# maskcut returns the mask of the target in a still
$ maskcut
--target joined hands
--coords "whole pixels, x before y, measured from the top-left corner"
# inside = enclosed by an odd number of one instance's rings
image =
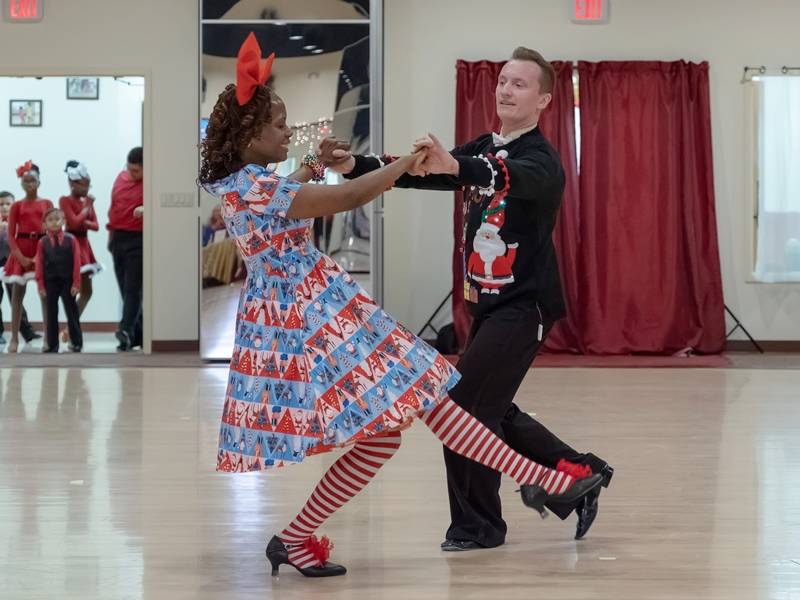
[[[406,171],[413,176],[424,176],[432,174],[458,174],[458,163],[444,147],[435,135],[431,133],[414,141],[409,157],[415,157]],[[345,174],[351,172],[355,165],[355,158],[351,155],[349,142],[338,140],[332,136],[323,139],[318,146],[317,155],[320,161],[328,168],[338,173]]]

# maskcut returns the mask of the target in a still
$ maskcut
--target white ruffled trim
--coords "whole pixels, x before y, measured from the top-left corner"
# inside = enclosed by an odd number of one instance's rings
[[[492,284],[507,284],[515,282],[513,275],[502,277],[494,277],[496,278],[482,276],[471,274],[471,278],[476,281],[480,283],[489,285]]]
[[[482,154],[480,154],[476,157],[483,160],[486,164],[490,172],[491,179],[489,184],[485,187],[481,187],[477,186],[476,187],[480,195],[488,196],[492,196],[496,193],[495,184],[495,179],[498,173],[497,172],[488,158]]]
[[[378,161],[381,168],[385,166],[385,163],[380,156],[374,153],[372,153],[367,156],[374,158]]]
[[[22,276],[16,275],[3,276],[4,283],[24,285],[27,285],[27,283],[35,279],[35,272],[30,271],[23,274]]]
[[[92,263],[81,266],[80,271],[81,274],[88,273],[90,274],[90,277],[95,275],[105,269],[101,263]]]

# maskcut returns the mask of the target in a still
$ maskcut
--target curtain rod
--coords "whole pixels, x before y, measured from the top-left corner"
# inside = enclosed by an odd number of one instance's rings
[[[757,67],[745,66],[743,69],[743,73],[741,83],[749,82],[755,75],[763,75],[767,73],[767,68],[763,65]],[[784,65],[780,67],[780,74],[786,75],[793,73],[800,72],[800,67],[792,67]]]

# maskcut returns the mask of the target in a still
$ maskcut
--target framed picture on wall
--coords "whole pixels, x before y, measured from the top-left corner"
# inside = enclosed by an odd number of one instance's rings
[[[90,100],[95,100],[99,99],[99,78],[75,77],[69,77],[66,79],[67,85],[67,99]]]
[[[42,127],[42,100],[20,99],[13,99],[9,101],[9,125],[12,127]]]

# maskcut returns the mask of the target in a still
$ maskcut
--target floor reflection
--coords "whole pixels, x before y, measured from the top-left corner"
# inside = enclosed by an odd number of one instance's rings
[[[212,366],[203,369],[0,369],[0,597],[6,598],[354,598],[464,598],[502,595],[504,600],[540,595],[567,598],[791,598],[800,591],[800,540],[795,531],[800,517],[798,440],[800,371],[551,369],[531,372],[519,395],[519,403],[580,448],[590,448],[612,460],[617,470],[613,486],[601,497],[601,514],[589,537],[580,543],[571,540],[575,521],[539,520],[521,506],[511,484],[502,489],[510,535],[506,546],[490,551],[445,557],[438,548],[448,517],[440,446],[422,426],[404,433],[404,446],[370,487],[323,528],[336,541],[335,557],[351,569],[346,578],[322,582],[305,580],[289,569],[272,582],[263,555],[265,541],[293,515],[334,456],[328,454],[279,472],[233,476],[213,472],[219,417],[228,370]]]

